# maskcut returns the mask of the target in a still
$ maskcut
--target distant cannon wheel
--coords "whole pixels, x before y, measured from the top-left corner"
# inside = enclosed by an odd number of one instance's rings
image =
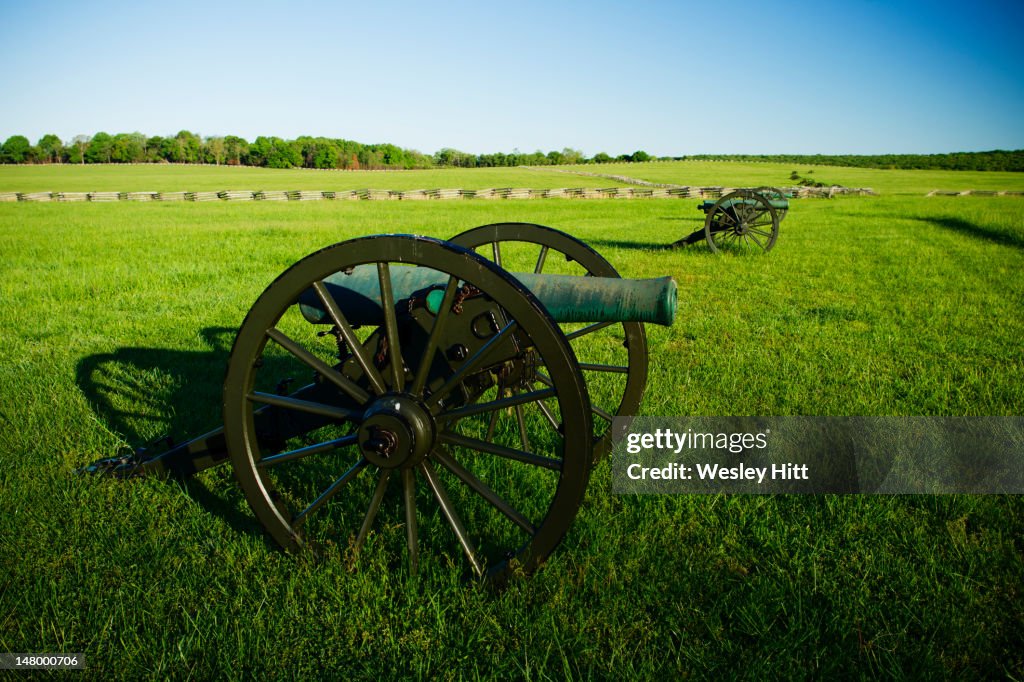
[[[441,571],[461,564],[464,572],[492,579],[534,571],[558,545],[578,512],[589,476],[593,427],[586,384],[567,340],[538,300],[511,275],[482,257],[457,246],[424,237],[384,236],[357,239],[330,246],[293,264],[261,294],[243,321],[231,353],[223,394],[225,435],[232,466],[249,505],[272,537],[286,549],[314,546],[326,553],[371,562],[374,571],[391,571],[390,557],[406,555],[411,571],[424,564]],[[359,317],[326,279],[358,272],[373,281],[376,322]],[[517,434],[485,438],[490,415],[541,402],[563,428],[554,429],[537,413],[525,424],[522,443]],[[419,265],[440,272],[440,287],[396,301],[397,283],[413,269]],[[286,443],[260,438],[268,404],[283,421]],[[501,388],[523,386],[535,367],[543,367],[548,384],[512,395]],[[332,326],[311,324],[303,309],[312,296]],[[313,383],[293,394],[285,391],[289,378],[312,375]]]
[[[635,415],[642,400],[648,374],[648,350],[644,324],[637,322],[599,323],[588,325],[562,325],[563,331],[571,342],[587,380],[594,426],[594,463],[599,461],[612,449],[611,421],[614,416]],[[563,232],[541,225],[526,223],[497,223],[472,229],[455,236],[451,242],[474,250],[510,271],[619,278],[619,274],[607,260],[585,243]]]
[[[779,225],[779,217],[776,211],[765,197],[751,190],[740,189],[721,197],[707,213],[704,231],[705,239],[713,252],[726,251],[769,251],[774,245],[778,235]]]
[[[763,196],[772,202],[777,214],[780,224],[784,219],[788,212],[788,197],[784,191],[776,187],[763,186],[755,189],[754,192]],[[782,208],[777,204],[786,203],[786,207]]]

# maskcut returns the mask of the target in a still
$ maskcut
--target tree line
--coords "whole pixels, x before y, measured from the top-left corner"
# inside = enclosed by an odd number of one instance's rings
[[[111,134],[99,132],[92,136],[80,135],[65,143],[55,134],[44,135],[34,146],[24,135],[12,135],[0,147],[0,164],[173,163],[206,164],[276,168],[356,169],[419,169],[439,167],[469,168],[642,162],[656,159],[642,150],[614,157],[602,151],[589,158],[580,151],[570,148],[554,151],[473,154],[446,147],[431,155],[389,144],[366,144],[344,139],[304,136],[291,140],[262,135],[251,142],[234,135],[204,137],[184,130],[173,136],[147,136],[139,132]],[[966,170],[1024,172],[1024,150],[932,154],[840,155],[699,155],[662,157],[658,160],[712,160],[895,169]]]
[[[684,158],[699,160],[717,160],[747,162],[770,162],[792,164],[855,167],[881,169],[928,170],[960,170],[1024,172],[1024,150],[991,150],[993,151],[925,154],[845,155],[697,155]]]
[[[44,135],[34,146],[24,135],[12,135],[0,147],[0,163],[11,164],[178,163],[282,168],[347,169],[417,169],[439,167],[502,167],[526,165],[552,165],[622,161],[646,161],[652,158],[644,150],[616,157],[601,152],[588,159],[580,151],[569,148],[551,152],[473,154],[447,148],[430,155],[389,144],[362,144],[351,140],[304,136],[291,140],[270,136],[259,136],[252,143],[235,135],[204,137],[188,131],[181,131],[172,137],[148,136],[137,132],[112,134],[101,132],[91,136],[80,135],[66,142],[53,134]]]

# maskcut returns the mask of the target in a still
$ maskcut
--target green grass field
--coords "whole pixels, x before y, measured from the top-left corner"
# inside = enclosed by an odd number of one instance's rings
[[[496,220],[538,222],[569,232],[600,250],[627,277],[674,275],[680,286],[680,310],[673,328],[648,327],[652,364],[643,414],[1019,415],[1024,405],[1024,279],[1024,199],[884,196],[795,201],[773,252],[758,256],[713,256],[703,244],[676,251],[661,248],[702,224],[692,201],[327,202],[172,204],[0,204],[0,636],[0,652],[84,652],[93,677],[484,678],[511,679],[719,677],[1024,677],[1024,502],[1016,496],[624,496],[612,494],[607,460],[593,472],[583,508],[563,544],[539,573],[497,592],[463,579],[458,551],[443,528],[421,539],[441,557],[410,577],[401,558],[369,551],[354,564],[281,553],[265,538],[226,467],[206,471],[184,485],[153,480],[119,481],[74,476],[75,468],[162,433],[195,434],[220,423],[220,385],[233,334],[254,299],[286,266],[317,248],[351,237],[392,231],[445,237]],[[65,169],[53,189],[192,189],[258,186],[239,169],[159,169],[177,176],[131,178],[136,169]],[[541,174],[506,175],[443,171],[406,186],[413,173],[372,174],[389,185],[353,180],[350,187],[541,186]],[[835,168],[837,181],[899,194],[934,188],[910,172],[876,171],[879,182],[859,181],[861,171]],[[350,174],[286,171],[264,187],[332,189]],[[754,165],[718,176],[672,179],[692,184],[760,183],[764,169]],[[1,169],[0,189],[43,189],[37,169]],[[944,182],[977,188],[981,174],[946,174]],[[395,515],[379,535],[402,533]],[[549,186],[580,186],[556,173]]]
[[[821,166],[795,167],[783,164],[694,161],[568,166],[533,170],[521,168],[443,169],[408,171],[328,171],[301,169],[276,169],[158,164],[130,166],[113,165],[81,166],[72,165],[0,166],[0,191],[208,191],[229,189],[268,190],[346,190],[363,188],[401,190],[448,188],[477,189],[500,187],[524,187],[544,189],[564,187],[614,187],[624,185],[619,181],[558,171],[572,171],[625,176],[655,182],[697,186],[789,186],[791,171],[823,182],[852,187],[869,187],[884,195],[923,195],[932,190],[1024,190],[1024,178],[1021,173],[936,171],[895,171]]]
[[[629,163],[574,166],[575,170],[633,177],[653,182],[701,186],[788,186],[794,184],[789,178],[794,169],[801,176],[826,183],[851,187],[869,187],[884,195],[923,195],[932,190],[1024,190],[1024,174],[1007,172],[942,171],[936,170],[901,170],[897,171],[841,167],[767,163],[747,163],[716,161],[675,161],[669,162]]]
[[[549,171],[518,168],[444,169],[408,171],[332,171],[301,169],[277,169],[159,164],[129,166],[117,165],[80,166],[66,164],[62,165],[12,166],[0,165],[0,191],[213,191],[229,189],[252,190],[318,190],[385,189],[398,191],[445,188],[476,189],[503,187],[525,187],[543,189],[566,187],[616,187],[624,183],[598,178],[589,178]]]

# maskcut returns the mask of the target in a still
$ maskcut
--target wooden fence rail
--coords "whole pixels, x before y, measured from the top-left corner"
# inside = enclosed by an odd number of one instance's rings
[[[1018,196],[1024,196],[1024,190],[932,190],[925,195],[928,196]]]
[[[189,201],[198,202],[221,201],[246,201],[393,200],[418,201],[465,199],[493,200],[506,199],[588,199],[717,198],[737,188],[715,186],[711,187],[653,186],[643,187],[530,189],[526,188],[446,189],[409,190],[403,191],[371,189],[324,191],[304,190],[240,190],[163,192],[149,191],[115,192],[0,192],[0,202],[108,202],[125,201],[134,202]],[[831,197],[839,195],[875,195],[870,188],[829,187],[825,188],[793,187],[783,189],[793,197]],[[1014,192],[993,192],[993,194],[1010,194]]]

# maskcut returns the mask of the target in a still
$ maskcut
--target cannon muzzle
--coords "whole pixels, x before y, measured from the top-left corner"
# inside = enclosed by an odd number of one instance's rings
[[[538,298],[557,323],[631,322],[649,322],[668,326],[672,324],[676,310],[677,286],[671,277],[647,279],[629,279],[529,273],[513,273],[516,278]],[[375,266],[364,265],[353,268],[349,274],[337,273],[324,280],[327,288],[350,323],[358,325],[381,325],[384,321],[378,275]],[[430,312],[436,313],[449,278],[447,274],[425,267],[395,267],[390,268],[395,301],[399,306],[411,299],[422,298]],[[331,321],[314,291],[309,290],[300,297],[301,312],[311,323],[327,323]]]

